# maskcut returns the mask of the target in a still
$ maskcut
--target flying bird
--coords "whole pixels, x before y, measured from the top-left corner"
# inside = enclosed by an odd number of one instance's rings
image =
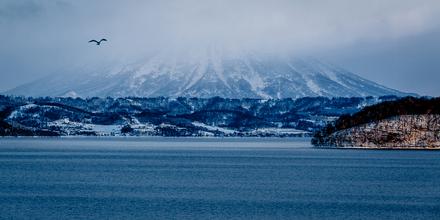
[[[107,39],[104,39],[104,38],[98,41],[96,40],[90,40],[89,43],[95,42],[97,44],[95,45],[99,45],[102,43],[100,42],[107,41]]]

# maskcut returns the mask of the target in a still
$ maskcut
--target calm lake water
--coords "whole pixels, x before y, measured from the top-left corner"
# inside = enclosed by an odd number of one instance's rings
[[[0,219],[210,219],[440,219],[440,151],[400,151],[315,149],[311,147],[308,139],[270,139],[172,138],[0,138]]]

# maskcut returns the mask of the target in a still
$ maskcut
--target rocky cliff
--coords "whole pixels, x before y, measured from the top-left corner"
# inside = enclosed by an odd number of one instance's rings
[[[338,131],[328,136],[324,142],[329,146],[346,147],[373,148],[385,148],[408,149],[436,149],[434,148],[440,149],[440,115],[407,115],[397,116],[390,118]]]
[[[335,121],[315,133],[311,143],[317,146],[322,147],[359,148],[411,149],[440,149],[440,98],[421,98],[407,97],[400,100],[385,102],[367,107],[352,115],[344,115]]]

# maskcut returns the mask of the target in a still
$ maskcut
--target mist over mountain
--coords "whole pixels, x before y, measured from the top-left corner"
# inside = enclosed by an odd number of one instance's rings
[[[166,53],[157,54],[139,62],[129,64],[125,63],[110,63],[106,65],[95,65],[78,69],[73,69],[68,73],[57,73],[10,90],[7,94],[31,96],[108,97],[126,97],[130,96],[149,97],[196,97],[207,98],[217,96],[227,98],[296,98],[312,96],[339,97],[358,97],[392,95],[402,96],[406,94],[386,87],[360,77],[355,74],[333,65],[324,63],[312,58],[303,59],[286,56],[265,55],[254,53],[224,53],[220,50],[210,49],[202,52],[177,54],[170,55]]]
[[[434,0],[379,0],[361,1],[339,0],[330,1],[278,0],[179,0],[160,1],[118,0],[77,1],[61,0],[1,0],[0,5],[0,35],[4,43],[0,44],[0,91],[3,92],[53,73],[55,78],[76,78],[76,75],[102,72],[105,80],[107,70],[114,64],[95,66],[87,63],[98,63],[104,60],[123,60],[121,66],[127,65],[147,54],[152,55],[173,49],[191,51],[212,46],[241,52],[254,51],[277,54],[292,54],[297,57],[311,56],[334,63],[355,73],[362,77],[392,88],[424,95],[439,95],[439,88],[435,82],[440,80],[438,70],[440,23],[440,1]],[[107,38],[107,44],[98,47],[88,44],[88,40]],[[271,96],[277,97],[268,91],[262,91]],[[167,64],[173,59],[162,59]],[[73,66],[89,66],[80,69]]]

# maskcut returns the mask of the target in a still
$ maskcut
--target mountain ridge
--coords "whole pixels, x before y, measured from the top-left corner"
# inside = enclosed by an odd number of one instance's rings
[[[265,99],[276,98],[294,98],[323,96],[328,97],[356,97],[392,95],[403,96],[408,94],[380,85],[341,68],[310,58],[304,59],[250,55],[234,56],[223,56],[217,53],[208,53],[204,55],[173,58],[162,55],[154,56],[144,61],[128,65],[122,64],[113,64],[103,68],[87,68],[49,76],[39,80],[19,86],[6,92],[5,94],[40,96],[65,96],[70,93],[80,97],[106,96],[119,97],[137,96],[142,97],[194,97],[207,98],[217,96],[227,98],[261,98]]]

